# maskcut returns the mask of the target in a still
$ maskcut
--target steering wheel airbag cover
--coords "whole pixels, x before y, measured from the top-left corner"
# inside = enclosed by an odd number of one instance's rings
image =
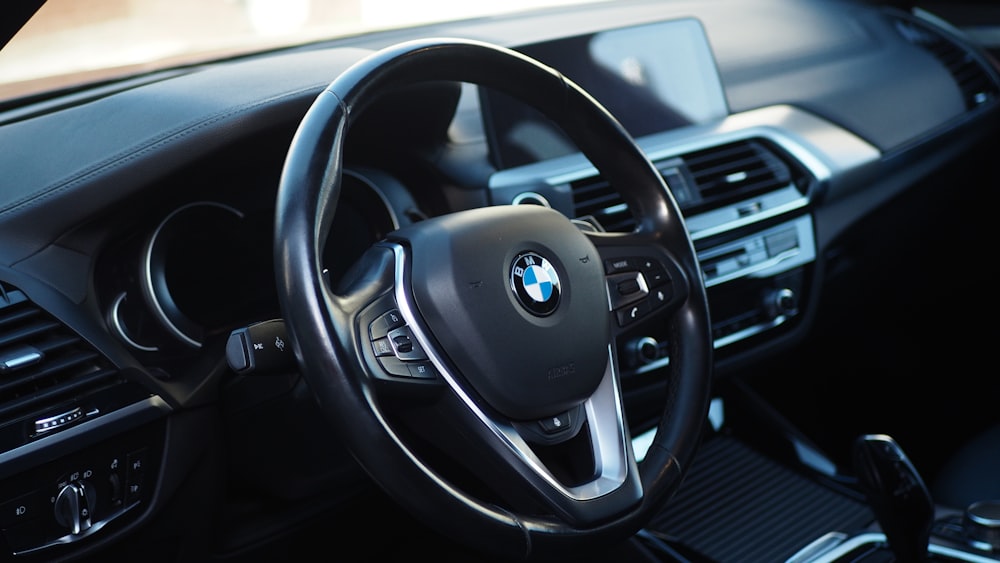
[[[577,227],[556,211],[538,206],[495,206],[449,215],[416,224],[414,229],[398,232],[393,238],[407,241],[412,251],[412,291],[422,317],[460,372],[487,402],[505,416],[515,420],[534,420],[564,412],[593,394],[607,368],[610,334],[607,293],[603,267],[596,247]],[[555,292],[539,297],[553,303],[554,311],[544,315],[534,313],[518,300],[513,284],[524,283],[516,260],[524,255],[541,257],[554,269]]]

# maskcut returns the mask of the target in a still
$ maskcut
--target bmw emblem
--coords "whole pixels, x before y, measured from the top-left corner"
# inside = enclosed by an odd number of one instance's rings
[[[511,288],[523,307],[533,314],[539,316],[546,316],[554,312],[559,303],[561,291],[559,278],[557,273],[549,261],[538,254],[531,252],[526,252],[518,256],[511,265],[510,274]]]

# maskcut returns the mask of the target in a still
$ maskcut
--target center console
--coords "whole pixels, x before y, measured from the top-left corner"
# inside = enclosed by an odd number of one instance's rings
[[[878,563],[911,561],[917,558],[898,556],[879,521],[886,516],[872,507],[880,504],[865,497],[864,488],[853,475],[859,471],[840,469],[746,387],[735,385],[713,401],[710,427],[680,488],[639,537],[665,561],[715,562],[736,561],[769,561],[791,563]],[[928,494],[927,534],[923,539],[903,537],[903,543],[925,542],[928,563],[997,563],[1000,559],[1000,503],[984,502],[963,511],[932,504]],[[903,520],[919,511],[905,501]],[[915,483],[921,483],[919,475],[900,472],[903,477],[910,475]],[[636,452],[642,452],[642,435],[636,439]],[[887,495],[900,491],[898,479]],[[899,543],[899,527],[889,523]],[[741,432],[749,426],[755,429],[752,435]],[[883,472],[896,473],[891,463]]]

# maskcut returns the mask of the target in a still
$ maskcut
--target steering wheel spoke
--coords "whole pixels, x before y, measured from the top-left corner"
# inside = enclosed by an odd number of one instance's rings
[[[594,526],[621,513],[641,500],[642,488],[626,425],[616,370],[609,353],[605,373],[591,395],[572,407],[536,419],[514,420],[499,413],[483,400],[462,375],[443,367],[441,373],[453,401],[442,401],[450,406],[437,408],[438,414],[443,410],[452,422],[459,421],[461,427],[455,434],[428,438],[449,442],[458,462],[468,466],[504,498],[515,499],[530,493],[531,499],[561,519],[580,527]],[[471,451],[480,452],[474,459],[468,459]],[[460,445],[450,442],[457,439]]]

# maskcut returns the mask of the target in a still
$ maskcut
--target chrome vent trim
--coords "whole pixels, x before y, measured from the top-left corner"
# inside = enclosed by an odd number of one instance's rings
[[[683,159],[694,181],[699,198],[697,203],[700,208],[712,208],[785,187],[793,181],[789,167],[759,141],[747,140],[722,145],[683,155]]]
[[[685,217],[768,193],[791,187],[804,196],[808,187],[808,176],[794,168],[764,141],[757,139],[745,139],[719,145],[656,161],[655,165],[660,171],[678,202]],[[570,181],[576,218],[592,217],[609,232],[629,232],[636,226],[633,216],[617,190],[599,175]]]
[[[602,176],[593,176],[570,182],[574,205],[574,218],[581,219],[591,217],[607,231],[616,232],[630,232],[637,226],[634,217],[618,191],[613,188]]]
[[[23,416],[66,403],[95,390],[122,382],[121,375],[105,358],[73,331],[32,302],[23,291],[0,281],[0,425]]]
[[[970,110],[996,98],[1000,92],[995,80],[987,70],[985,63],[969,48],[950,38],[934,27],[917,20],[897,18],[894,23],[901,36],[910,43],[927,51],[941,62],[953,77],[961,91],[966,108]]]

